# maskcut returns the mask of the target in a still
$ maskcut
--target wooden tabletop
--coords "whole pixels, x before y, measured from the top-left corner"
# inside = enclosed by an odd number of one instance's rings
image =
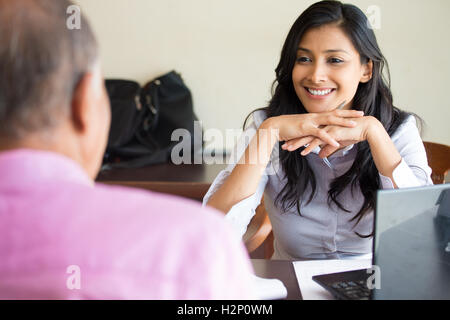
[[[199,201],[201,200],[220,171],[226,167],[226,164],[213,164],[209,165],[203,164],[184,164],[180,165],[168,164],[160,164],[139,168],[134,168],[105,170],[100,172],[96,180],[98,182],[109,184],[113,184],[139,188],[165,193],[173,194],[193,199]]]
[[[141,168],[114,169],[100,171],[96,181],[137,181],[182,182],[205,183],[211,184],[220,171],[224,169],[227,165],[223,164],[213,164],[209,165],[205,164],[186,164],[176,165],[167,163],[149,166]]]

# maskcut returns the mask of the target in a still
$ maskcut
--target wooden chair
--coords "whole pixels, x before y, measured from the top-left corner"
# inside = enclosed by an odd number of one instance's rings
[[[243,237],[243,240],[246,246],[247,250],[250,254],[260,247],[267,238],[272,231],[272,227],[267,213],[264,204],[264,197],[263,197],[259,206],[257,207],[255,215],[252,219],[248,227],[246,232]],[[265,252],[263,255],[265,256]]]
[[[448,172],[450,168],[450,146],[445,145],[437,143],[429,142],[424,142],[424,146],[427,154],[428,163],[432,170],[432,179],[434,184],[440,184],[444,183],[445,177]]]
[[[243,238],[244,243],[251,258],[257,258],[270,259],[274,251],[273,246],[273,237],[272,226],[266,210],[264,204],[264,197],[263,197],[259,206],[257,207],[255,215],[251,221]]]
[[[273,234],[271,225],[264,206],[264,201],[262,201],[256,212],[255,216],[252,221],[244,238],[244,241],[250,254],[256,251],[261,245],[263,249],[260,254],[264,256],[265,259],[270,259],[273,253]],[[445,177],[450,168],[450,147],[446,145],[430,142],[424,142],[425,149],[427,154],[428,163],[432,170],[432,179],[434,184],[440,184],[444,183]]]

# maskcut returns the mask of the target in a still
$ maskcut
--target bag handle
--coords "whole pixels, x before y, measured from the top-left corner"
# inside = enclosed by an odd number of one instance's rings
[[[149,118],[145,119],[144,126],[145,131],[155,131],[158,123],[160,111],[160,104],[157,92],[158,88],[161,83],[160,80],[157,79],[145,85],[146,86],[141,90],[146,107],[148,108],[152,116],[150,122]]]

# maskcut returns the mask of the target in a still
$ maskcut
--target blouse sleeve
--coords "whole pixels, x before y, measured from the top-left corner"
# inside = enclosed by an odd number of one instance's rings
[[[402,158],[401,163],[393,170],[393,178],[398,188],[415,187],[429,185],[433,184],[431,177],[431,169],[428,165],[426,152],[416,124],[415,118],[411,115],[397,130],[391,138]],[[380,177],[383,189],[394,189],[394,184],[391,179],[380,174]]]
[[[226,215],[225,219],[230,222],[236,233],[241,237],[244,235],[251,220],[255,214],[257,208],[261,201],[268,180],[267,169],[261,177],[255,193],[235,204]],[[215,179],[203,199],[203,205],[205,207],[210,198],[220,187],[226,180],[244,153],[253,136],[256,134],[257,130],[258,121],[254,121],[241,135],[231,154],[227,168],[221,171]]]

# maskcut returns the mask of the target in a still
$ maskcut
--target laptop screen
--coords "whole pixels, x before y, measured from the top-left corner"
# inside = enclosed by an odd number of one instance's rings
[[[373,299],[450,299],[450,184],[392,190],[380,190],[377,194],[377,202],[375,214],[375,229],[373,262],[379,269],[379,280],[380,288],[372,291]]]

